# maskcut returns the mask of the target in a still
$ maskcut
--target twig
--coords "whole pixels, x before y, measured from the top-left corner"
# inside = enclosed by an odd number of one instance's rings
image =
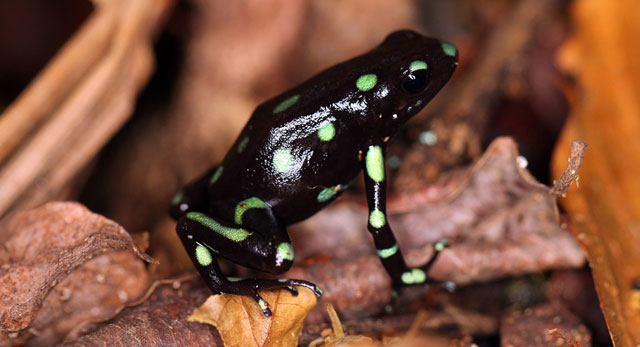
[[[80,78],[54,74],[46,88],[55,88],[55,83],[68,87],[62,95],[55,94],[56,102],[49,102],[51,117],[30,139],[24,139],[25,144],[0,170],[0,215],[4,214],[20,200],[19,205],[33,206],[56,197],[72,182],[74,177],[95,155],[115,132],[121,127],[132,112],[138,91],[151,74],[152,56],[150,44],[151,37],[173,4],[173,0],[153,1],[145,0],[100,2],[94,16],[108,16],[109,20],[98,22],[107,27],[95,31],[99,33],[108,32],[103,42],[99,42],[97,48],[105,46],[105,51],[97,55],[97,60],[88,66]],[[38,111],[28,107],[20,109],[21,100],[31,100],[28,94],[10,109],[21,114]],[[70,47],[67,54],[62,54],[55,59],[78,59],[74,54],[85,54]],[[66,64],[53,62],[51,66],[66,66]],[[91,51],[91,47],[83,47],[84,51]]]
[[[103,55],[107,47],[114,28],[113,24],[117,14],[114,10],[106,11],[101,9],[91,16],[78,32],[61,50],[57,55],[47,66],[7,109],[0,117],[0,164],[4,161],[20,143],[25,141],[25,136],[45,118],[54,111],[91,68]]]
[[[586,142],[572,141],[570,156],[568,160],[568,164],[558,180],[554,180],[553,188],[550,190],[550,194],[564,197],[574,179],[578,185],[578,173],[581,167],[584,158],[587,145]]]

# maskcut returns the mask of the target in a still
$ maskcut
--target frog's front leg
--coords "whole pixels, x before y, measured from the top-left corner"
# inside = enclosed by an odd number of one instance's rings
[[[235,203],[235,221],[231,222],[200,212],[192,211],[187,213],[178,220],[177,233],[193,262],[208,286],[213,293],[225,293],[249,296],[254,298],[266,316],[272,315],[268,305],[259,295],[258,290],[278,288],[287,288],[296,296],[298,291],[293,286],[303,286],[309,288],[318,296],[323,292],[315,285],[306,281],[289,279],[274,280],[264,279],[246,279],[228,278],[223,275],[215,257],[219,255],[241,265],[274,274],[280,274],[288,270],[293,263],[294,255],[290,239],[284,226],[278,221],[270,207],[256,196]]]
[[[442,250],[447,247],[446,241],[440,241],[434,244],[434,253],[426,264],[417,268],[409,268],[405,262],[398,244],[386,218],[386,185],[384,156],[386,148],[385,143],[374,143],[362,149],[364,154],[363,163],[364,177],[369,210],[368,229],[373,236],[378,255],[384,267],[392,279],[394,289],[411,285],[422,284],[431,284],[442,283],[427,277],[428,272]]]

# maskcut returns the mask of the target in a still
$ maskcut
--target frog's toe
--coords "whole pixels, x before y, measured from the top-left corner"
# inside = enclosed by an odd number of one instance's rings
[[[288,280],[289,285],[300,286],[305,287],[311,290],[315,295],[319,297],[323,295],[323,292],[321,288],[320,288],[316,285],[310,282],[302,280],[298,280],[292,279],[293,280]]]
[[[258,294],[257,290],[256,290],[253,295],[254,300],[255,300],[261,309],[265,317],[268,317],[272,316],[272,313],[267,302]]]
[[[445,249],[446,248],[450,247],[450,243],[449,243],[448,239],[441,239],[434,243],[433,247],[435,251],[439,252]]]
[[[290,292],[292,296],[297,297],[298,295],[299,294],[297,289],[293,286],[287,286],[286,289],[288,289]]]

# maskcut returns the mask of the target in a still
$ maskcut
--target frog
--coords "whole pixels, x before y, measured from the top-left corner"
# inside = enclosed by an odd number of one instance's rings
[[[176,231],[191,260],[213,294],[224,293],[247,296],[254,299],[266,317],[273,313],[258,291],[283,288],[297,296],[299,287],[306,287],[319,297],[323,294],[321,288],[311,282],[295,279],[239,278],[225,276],[219,265],[219,257],[248,268],[275,275],[281,275],[291,268],[294,260],[294,250],[286,227],[310,217],[337,199],[358,175],[363,172],[368,210],[367,228],[372,236],[378,257],[391,279],[393,288],[439,283],[427,275],[441,251],[448,246],[444,239],[433,244],[434,253],[424,265],[412,268],[408,267],[387,219],[386,208],[387,193],[386,150],[389,139],[430,101],[450,79],[458,63],[458,51],[450,42],[424,36],[412,30],[400,30],[391,33],[377,46],[368,52],[329,68],[279,95],[258,105],[221,163],[188,184],[175,195],[171,203],[170,215],[177,221]]]

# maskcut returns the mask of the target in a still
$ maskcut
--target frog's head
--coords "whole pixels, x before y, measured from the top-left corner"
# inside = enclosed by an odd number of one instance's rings
[[[413,31],[404,30],[391,33],[379,46],[364,56],[367,60],[379,62],[361,70],[363,74],[356,80],[356,86],[361,93],[365,94],[372,109],[378,111],[375,115],[379,120],[375,126],[382,135],[390,135],[425,106],[439,91],[451,77],[457,65],[458,59],[457,50],[451,43],[423,36]]]

